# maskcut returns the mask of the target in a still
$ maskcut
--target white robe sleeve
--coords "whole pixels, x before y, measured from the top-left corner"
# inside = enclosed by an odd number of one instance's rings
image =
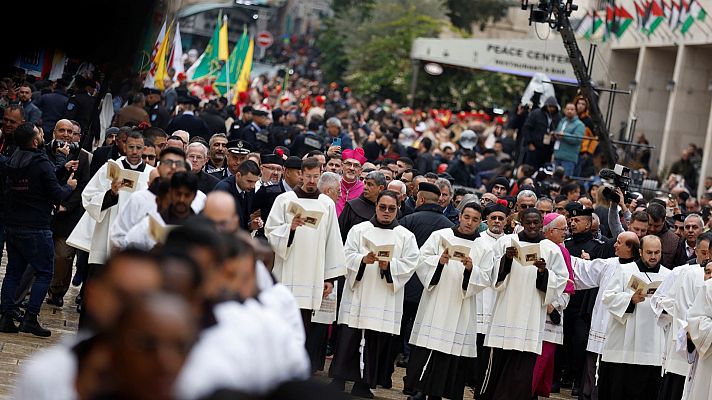
[[[672,318],[675,314],[675,302],[673,288],[675,282],[679,276],[680,267],[675,269],[665,277],[660,285],[650,299],[650,304],[658,320],[658,324],[662,327],[672,323]],[[664,310],[667,314],[663,314]]]
[[[106,170],[108,164],[104,164],[94,175],[90,180],[82,192],[82,204],[88,214],[97,222],[102,222],[107,213],[110,212],[110,208],[103,210],[101,209],[105,194],[111,187],[111,183],[106,177]]]
[[[407,235],[403,237],[402,250],[401,256],[392,258],[390,265],[390,271],[393,282],[392,288],[394,293],[402,289],[414,273],[417,265],[420,254],[415,237],[412,233],[406,231]]]
[[[568,269],[566,265],[560,248],[552,242],[547,242],[550,246],[554,246],[547,261],[547,269],[549,270],[547,280],[547,288],[542,305],[547,305],[553,302],[563,294],[569,278]],[[541,247],[545,241],[542,241],[540,245]]]
[[[473,259],[473,265],[467,289],[463,297],[468,298],[481,292],[485,289],[492,286],[493,258],[492,253],[492,249],[486,248],[488,249],[476,249],[477,254],[476,256],[477,260]]]
[[[555,308],[561,313],[567,307],[570,300],[570,295],[567,293],[563,293],[560,297],[551,303],[551,305]]]
[[[687,319],[688,325],[688,331],[692,340],[696,347],[701,359],[709,357],[712,346],[712,281],[708,280],[697,295],[692,307],[689,311]]]
[[[625,288],[626,283],[625,279],[626,275],[624,271],[618,269],[614,274],[608,286],[604,291],[602,298],[602,302],[613,316],[616,321],[620,323],[625,323],[629,314],[625,312],[629,305],[634,293]]]
[[[435,273],[441,256],[440,245],[440,234],[434,231],[420,249],[420,255],[416,273],[421,282],[426,290],[431,291],[435,286],[429,285]]]
[[[290,234],[290,228],[293,217],[286,212],[286,207],[284,203],[284,199],[281,194],[276,199],[272,209],[268,216],[265,226],[265,234],[276,256],[284,259],[288,258],[290,247],[288,247],[288,242]],[[304,229],[311,229],[309,228],[301,228]]]
[[[356,278],[360,267],[361,261],[367,254],[362,253],[361,248],[362,228],[357,226],[352,228],[348,233],[346,241],[344,245],[345,263],[347,270],[346,278],[350,288],[354,288],[358,282]]]
[[[147,199],[141,196],[130,196],[126,203],[117,214],[115,219],[111,224],[109,231],[109,238],[112,246],[121,249],[127,248],[129,245],[127,238],[129,231],[136,227],[145,216],[141,214],[140,210],[145,209],[146,205],[141,203]],[[137,238],[135,235],[133,239],[135,242]]]
[[[345,260],[344,253],[344,249],[334,203],[328,198],[328,218],[324,222],[328,222],[327,231],[327,241],[325,251],[324,276],[325,280],[337,278],[346,274]]]
[[[145,216],[140,222],[132,227],[126,234],[123,240],[124,245],[122,248],[132,247],[147,251],[152,250],[157,244],[149,234],[149,217]]]
[[[606,259],[584,260],[580,258],[571,256],[572,268],[574,272],[574,277],[576,289],[581,290],[591,289],[599,287],[605,270],[608,266]]]

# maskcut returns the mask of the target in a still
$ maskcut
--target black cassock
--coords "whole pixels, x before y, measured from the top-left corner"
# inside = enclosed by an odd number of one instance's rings
[[[393,359],[392,355],[400,336],[384,332],[351,328],[340,324],[336,347],[329,374],[332,378],[368,384],[373,389],[378,385],[389,389],[392,384],[391,377],[394,371]],[[363,354],[364,369],[362,377],[361,366],[361,339],[365,339]]]
[[[662,379],[660,375],[661,371],[661,366],[625,364],[627,363],[614,363],[601,361],[599,367],[599,378],[598,382],[599,400],[615,400],[619,399],[632,400],[644,400],[657,399]]]

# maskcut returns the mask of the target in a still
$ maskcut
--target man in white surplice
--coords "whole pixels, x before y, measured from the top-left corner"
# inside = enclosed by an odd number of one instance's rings
[[[126,238],[128,232],[138,224],[149,214],[154,214],[158,212],[155,199],[157,195],[150,189],[145,189],[134,193],[120,212],[110,228],[109,235],[112,246],[121,249],[126,248],[129,244]],[[160,179],[169,181],[175,172],[187,172],[187,164],[185,154],[182,149],[171,147],[166,147],[160,154],[158,166],[156,168]],[[196,194],[195,198],[192,202],[191,207],[195,213],[199,213],[204,206],[206,195],[198,190]]]
[[[661,282],[671,271],[660,264],[662,249],[661,241],[657,236],[649,235],[641,239],[640,259],[633,263],[623,265],[616,272],[603,294],[603,302],[611,316],[609,321],[600,364],[598,385],[600,400],[619,399],[643,400],[657,397],[661,381],[661,370],[664,347],[664,331],[657,323],[657,319],[650,303],[650,291],[634,290],[630,287],[633,275],[646,284]]]
[[[396,218],[398,210],[398,196],[396,192],[386,190],[380,193],[376,202],[376,215],[369,220],[356,225],[349,231],[344,248],[346,256],[347,275],[338,317],[339,331],[335,353],[331,366],[330,374],[334,379],[334,386],[342,389],[346,380],[355,382],[351,393],[356,396],[373,398],[370,389],[378,385],[390,387],[393,370],[392,345],[400,330],[404,297],[404,286],[413,274],[419,257],[417,242],[413,233],[400,226]],[[388,250],[375,250],[371,245],[394,246],[389,254],[379,260],[376,255]]]
[[[121,190],[122,182],[117,180],[113,182],[107,177],[108,163],[103,165],[91,179],[82,193],[82,202],[86,212],[70,236],[67,241],[69,245],[89,252],[90,276],[92,265],[104,264],[110,253],[111,249],[109,239],[109,228],[134,192]],[[135,190],[139,191],[147,188],[149,176],[153,168],[142,161],[141,157],[144,146],[144,141],[140,132],[132,131],[126,139],[126,155],[116,160],[121,169],[129,169],[140,173]]]
[[[690,346],[694,348],[697,354],[697,359],[690,383],[690,387],[685,388],[687,400],[707,400],[712,398],[712,380],[709,379],[712,374],[712,358],[710,355],[712,352],[712,280],[709,279],[709,275],[706,267],[705,276],[705,282],[696,295],[694,302],[687,315],[687,331],[689,336]]]
[[[476,201],[465,205],[461,212],[458,226],[433,232],[422,248],[417,272],[425,289],[421,298],[410,339],[412,345],[406,381],[406,387],[429,396],[462,399],[468,372],[473,370],[477,349],[478,322],[475,316],[477,310],[475,294],[492,285],[492,246],[477,245],[478,231],[481,220],[481,207]],[[466,255],[450,254],[445,243],[464,246],[470,249]]]
[[[506,235],[499,239],[494,250],[494,287],[497,292],[490,328],[485,339],[485,346],[491,348],[491,360],[481,391],[481,399],[527,399],[531,397],[533,371],[537,357],[541,352],[547,310],[547,306],[562,295],[569,277],[568,271],[560,247],[542,236],[543,216],[534,208],[528,208],[520,211],[519,218],[523,231],[518,234]],[[539,243],[539,259],[532,265],[522,265],[517,260],[517,250],[513,242],[523,245]]]
[[[658,319],[658,324],[664,328],[665,334],[665,354],[663,358],[663,380],[658,400],[670,400],[681,399],[690,368],[685,352],[677,351],[680,334],[686,326],[687,313],[693,302],[699,284],[703,284],[703,269],[699,263],[706,264],[709,257],[710,233],[697,236],[695,248],[695,262],[676,267],[662,282],[659,288],[651,298],[651,305]],[[691,275],[690,280],[687,275]]]
[[[639,239],[635,233],[627,231],[619,234],[614,247],[616,257],[604,259],[585,260],[577,257],[571,257],[575,280],[576,290],[599,288],[593,309],[586,350],[586,363],[582,380],[582,390],[586,398],[598,399],[598,390],[596,380],[597,365],[602,352],[610,315],[602,301],[604,291],[622,265],[632,263],[639,258]]]
[[[302,162],[302,175],[303,183],[292,191],[283,193],[276,198],[265,225],[265,234],[275,253],[273,273],[277,279],[292,292],[301,310],[307,336],[310,334],[309,329],[312,312],[320,309],[322,299],[332,292],[333,284],[329,281],[344,275],[346,271],[344,254],[334,202],[327,196],[318,192],[317,185],[321,171],[321,165],[317,158],[308,158]],[[292,215],[288,210],[292,202],[296,202],[306,210],[322,212],[318,227],[305,226],[306,219],[299,215]]]

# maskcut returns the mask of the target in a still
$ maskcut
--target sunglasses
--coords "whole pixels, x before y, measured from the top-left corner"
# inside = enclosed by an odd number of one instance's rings
[[[151,160],[151,161],[156,159],[156,155],[146,154],[142,154],[141,158],[145,160]]]
[[[387,206],[383,204],[381,204],[378,206],[380,211],[384,212],[393,213],[397,211],[397,207],[395,206]]]

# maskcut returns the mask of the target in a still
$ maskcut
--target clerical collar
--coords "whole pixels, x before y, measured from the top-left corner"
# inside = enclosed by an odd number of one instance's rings
[[[493,233],[490,229],[487,229],[485,232],[487,235],[495,239],[498,239],[504,235],[504,233],[497,234]]]
[[[146,165],[142,160],[139,164],[135,165],[130,164],[127,160],[127,159],[123,158],[125,159],[121,160],[124,167],[126,169],[142,172],[145,170],[145,165]]]
[[[658,264],[655,268],[651,268],[646,265],[641,258],[636,261],[637,268],[638,267],[640,272],[649,273],[647,272],[658,273],[660,269],[660,264]]]
[[[456,237],[461,238],[467,240],[474,240],[480,236],[479,232],[477,230],[472,234],[468,235],[463,233],[459,231],[459,225],[460,227],[459,223],[458,225],[452,227],[453,232]]]
[[[297,196],[298,198],[317,199],[319,198],[320,192],[319,190],[314,191],[316,192],[311,193],[304,191],[301,186],[297,186],[294,190],[294,192]]]
[[[392,230],[396,227],[399,226],[399,222],[395,217],[394,220],[389,224],[383,224],[378,221],[376,216],[374,215],[369,221],[376,227],[378,228]]]
[[[185,115],[194,115],[194,112],[189,110],[184,110],[182,114]]]
[[[637,259],[633,257],[629,258],[620,258],[620,257],[618,258],[619,264],[625,264],[630,263],[636,260]]]
[[[524,231],[521,232],[517,234],[520,241],[522,241],[532,243],[537,243],[544,239],[544,238],[541,232],[540,232],[536,238],[529,238],[524,235]]]

